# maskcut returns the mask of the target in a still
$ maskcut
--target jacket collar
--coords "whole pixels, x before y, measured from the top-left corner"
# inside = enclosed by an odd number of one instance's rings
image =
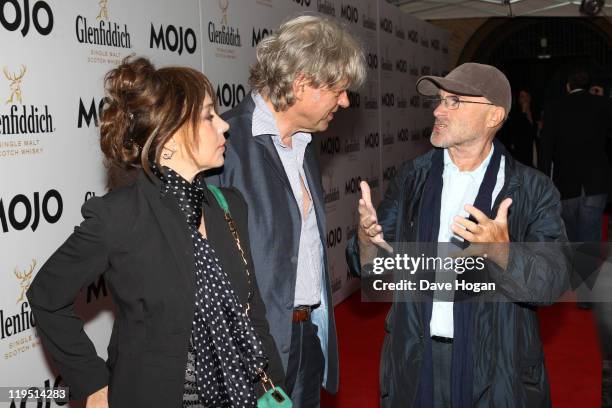
[[[195,278],[193,245],[191,237],[184,218],[177,203],[171,195],[162,195],[161,190],[162,182],[155,176],[149,176],[143,171],[141,171],[136,182],[146,198],[149,205],[153,213],[162,233],[166,239],[168,245],[178,267],[179,274],[184,283],[191,291],[188,295],[189,298],[193,298],[195,291]]]

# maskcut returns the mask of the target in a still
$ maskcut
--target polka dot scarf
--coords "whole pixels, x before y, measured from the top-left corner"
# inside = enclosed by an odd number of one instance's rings
[[[258,377],[257,371],[264,368],[267,362],[261,342],[232,287],[228,275],[223,269],[213,247],[198,231],[202,213],[201,204],[206,201],[204,194],[206,187],[203,177],[196,177],[192,185],[170,168],[164,167],[163,174],[156,166],[152,166],[153,171],[163,182],[161,194],[174,196],[185,218],[193,241],[196,277],[195,312],[192,328],[192,340],[196,355],[195,364],[195,373],[198,395],[201,403],[207,407],[255,407],[257,403],[253,383]]]

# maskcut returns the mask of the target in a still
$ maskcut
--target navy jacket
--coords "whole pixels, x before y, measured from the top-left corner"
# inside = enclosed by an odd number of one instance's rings
[[[479,301],[475,303],[472,348],[474,375],[472,395],[474,407],[546,407],[551,405],[548,380],[545,367],[536,309],[537,305],[552,304],[568,287],[569,252],[563,243],[567,241],[564,225],[560,215],[561,208],[559,194],[550,180],[542,174],[506,156],[504,185],[493,206],[493,213],[497,212],[500,202],[507,197],[513,198],[508,219],[510,242],[523,244],[512,244],[507,271],[491,271],[498,290],[504,297],[504,302]],[[417,395],[424,346],[423,325],[420,302],[405,301],[393,303],[385,322],[386,334],[381,354],[380,379],[381,407],[413,407]],[[422,192],[431,164],[432,151],[404,164],[392,182],[376,212],[387,242],[418,242]],[[348,244],[346,254],[350,269],[356,274],[361,273],[356,235]],[[555,246],[528,245],[534,242],[560,243]]]
[[[251,249],[259,288],[266,307],[270,331],[278,347],[283,365],[286,369],[289,357],[299,244],[301,225],[301,215],[288,179],[270,135],[252,136],[252,118],[255,105],[249,94],[237,107],[221,116],[230,126],[226,148],[225,163],[220,174],[211,175],[207,181],[225,187],[235,187],[242,192],[248,205],[249,231],[251,238]],[[335,393],[338,387],[338,360],[337,343],[330,278],[328,271],[326,245],[323,244],[324,264],[322,282],[321,306],[314,311],[313,322],[319,327],[318,332],[326,362],[326,366],[323,386],[330,392]],[[326,224],[324,196],[318,164],[312,142],[305,151],[304,167],[316,214],[321,242],[325,243],[325,232]]]

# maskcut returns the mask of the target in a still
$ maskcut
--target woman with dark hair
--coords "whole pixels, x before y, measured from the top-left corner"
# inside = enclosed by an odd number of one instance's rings
[[[519,92],[513,94],[513,105],[510,111],[508,118],[499,133],[499,138],[511,155],[518,161],[530,167],[534,167],[534,145],[537,139],[538,125],[533,112],[531,94],[524,88],[520,88]]]
[[[90,199],[82,208],[84,221],[42,267],[28,291],[28,296],[43,344],[54,360],[74,399],[87,398],[87,407],[253,407],[262,388],[257,382],[267,374],[277,385],[283,381],[283,369],[265,318],[265,308],[258,291],[249,250],[246,203],[237,190],[207,188],[202,171],[223,165],[225,137],[228,125],[217,115],[213,87],[203,74],[191,68],[175,67],[156,69],[147,59],[128,59],[107,74],[105,81],[107,97],[101,124],[101,144],[107,167],[117,169],[140,168],[136,181],[130,185],[116,189],[103,197]],[[74,313],[74,303],[81,289],[103,273],[117,309],[106,362],[101,359],[83,329],[83,321]]]

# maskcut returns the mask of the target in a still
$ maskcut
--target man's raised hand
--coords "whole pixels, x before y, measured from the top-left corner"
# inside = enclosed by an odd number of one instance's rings
[[[359,213],[359,220],[358,237],[361,249],[366,249],[362,246],[370,247],[374,245],[383,249],[390,253],[394,252],[392,248],[384,239],[384,236],[382,228],[378,223],[376,211],[372,204],[370,188],[366,181],[361,181],[360,186],[362,195],[359,201],[358,209]]]

